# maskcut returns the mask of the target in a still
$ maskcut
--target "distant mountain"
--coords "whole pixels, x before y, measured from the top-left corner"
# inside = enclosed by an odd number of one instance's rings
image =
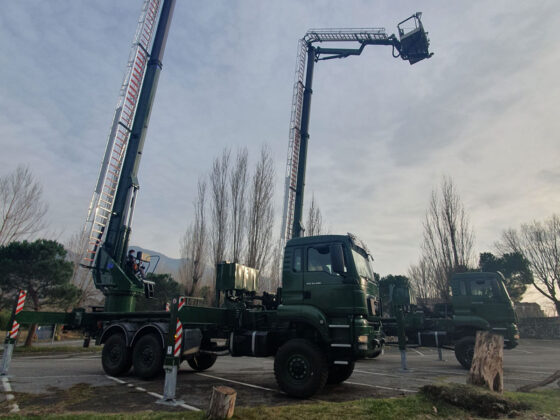
[[[156,274],[171,274],[174,279],[178,279],[178,274],[182,259],[175,258],[171,258],[159,252],[134,245],[129,247],[129,249],[134,249],[136,252],[141,251],[152,256],[152,266],[155,262],[157,258],[153,258],[157,255],[160,258],[155,271]],[[152,267],[150,267],[149,271],[151,271]]]

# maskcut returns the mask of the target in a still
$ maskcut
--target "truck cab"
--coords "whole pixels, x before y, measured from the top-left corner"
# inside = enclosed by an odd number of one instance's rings
[[[279,317],[292,317],[298,312],[304,322],[322,331],[323,339],[332,347],[342,349],[347,348],[353,351],[344,357],[346,360],[369,356],[380,347],[380,323],[376,313],[378,298],[377,288],[369,261],[371,256],[363,243],[353,235],[325,235],[290,239],[286,246],[284,255],[282,297],[278,310]]]
[[[470,272],[455,274],[451,280],[453,317],[455,328],[459,330],[464,327],[475,325],[484,330],[489,330],[504,335],[505,348],[514,348],[518,343],[517,319],[511,299],[504,284],[504,279],[501,273]]]
[[[410,292],[408,282],[402,282],[403,278],[394,278],[381,282],[380,286],[383,305],[383,331],[388,336],[397,336],[399,327],[396,317],[397,310],[403,312],[403,326],[407,343],[413,345],[442,347],[454,350],[456,358],[463,367],[470,369],[474,352],[476,331],[490,331],[503,336],[505,349],[511,349],[518,345],[519,334],[513,304],[505,287],[503,275],[498,272],[466,272],[454,274],[450,280],[451,296],[451,303],[437,303],[431,306],[411,304]]]

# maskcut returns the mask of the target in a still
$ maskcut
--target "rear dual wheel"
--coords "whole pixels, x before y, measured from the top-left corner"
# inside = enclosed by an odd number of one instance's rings
[[[162,343],[160,338],[154,334],[150,333],[143,336],[135,343],[132,354],[132,362],[135,374],[141,378],[146,379],[150,379],[160,375],[163,371],[164,351]]]
[[[102,350],[102,365],[106,374],[112,376],[120,376],[125,374],[129,371],[132,364],[131,349],[127,347],[125,337],[121,334],[113,334],[106,340]]]
[[[203,371],[208,369],[213,366],[216,361],[217,357],[215,354],[203,353],[199,353],[192,358],[187,360],[188,363],[191,368],[197,371]]]

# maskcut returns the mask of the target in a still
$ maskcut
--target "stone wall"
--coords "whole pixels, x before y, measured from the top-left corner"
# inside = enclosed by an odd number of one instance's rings
[[[519,318],[519,324],[520,336],[521,338],[548,339],[560,339],[560,317],[540,317],[536,318]]]

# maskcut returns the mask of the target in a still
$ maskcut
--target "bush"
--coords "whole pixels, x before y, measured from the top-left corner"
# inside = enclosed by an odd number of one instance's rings
[[[5,331],[7,331],[9,328],[8,324],[10,320],[11,314],[11,312],[7,310],[3,310],[1,311],[0,312],[0,330]]]

